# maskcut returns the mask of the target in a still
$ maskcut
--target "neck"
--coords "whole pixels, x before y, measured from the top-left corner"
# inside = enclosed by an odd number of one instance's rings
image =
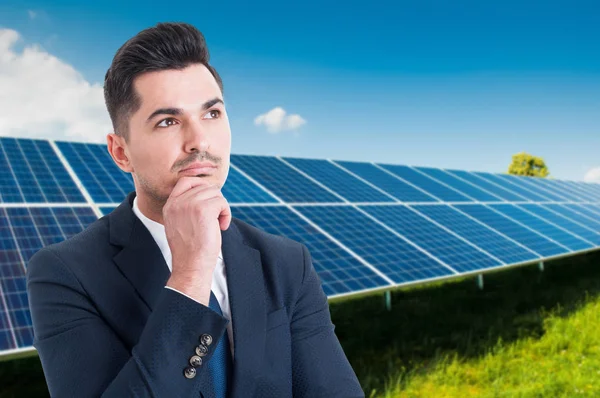
[[[157,203],[150,198],[146,195],[138,195],[136,194],[138,207],[142,214],[148,218],[163,225],[164,223],[162,213],[162,209],[165,204]]]

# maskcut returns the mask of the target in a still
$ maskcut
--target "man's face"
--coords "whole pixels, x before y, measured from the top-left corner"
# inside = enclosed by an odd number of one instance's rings
[[[194,174],[208,183],[223,186],[228,176],[231,141],[230,128],[221,91],[215,79],[204,65],[194,64],[182,70],[167,70],[142,74],[134,80],[134,88],[141,100],[141,106],[131,117],[129,123],[129,143],[127,147],[133,175],[137,189],[150,196],[150,200],[164,204],[179,178],[190,173],[182,171],[196,162],[209,162],[217,167],[213,171],[203,174]]]

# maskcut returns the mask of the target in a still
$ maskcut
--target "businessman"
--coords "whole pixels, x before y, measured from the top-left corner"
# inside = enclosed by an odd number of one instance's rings
[[[162,23],[138,33],[118,50],[106,74],[104,88],[105,100],[114,131],[107,135],[108,150],[117,167],[132,175],[135,188],[116,209],[68,240],[42,248],[28,263],[27,284],[34,331],[34,346],[38,351],[50,393],[54,397],[325,397],[365,397],[334,332],[327,301],[306,245],[285,237],[269,234],[233,217],[221,189],[228,177],[231,137],[221,78],[209,62],[209,54],[202,34],[193,26],[181,23]]]

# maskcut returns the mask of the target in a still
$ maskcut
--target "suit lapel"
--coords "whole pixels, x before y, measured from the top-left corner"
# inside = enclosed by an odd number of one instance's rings
[[[233,381],[230,392],[232,397],[252,397],[256,384],[256,380],[260,375],[259,371],[262,365],[261,361],[264,355],[266,331],[266,297],[260,252],[245,241],[233,220],[228,229],[222,232],[222,246],[232,318],[234,349],[234,362]]]
[[[238,228],[233,219],[227,231],[221,231],[222,241],[222,250],[225,266],[233,330],[234,352],[234,361],[233,378],[230,391],[232,397],[253,396],[265,347],[266,313],[266,297],[260,252],[248,243]],[[123,248],[114,258],[115,263],[128,280],[150,310],[154,308],[156,302],[170,275],[170,271],[158,246],[150,233],[132,210],[133,200],[137,192],[131,191],[126,198],[109,216],[110,242]]]
[[[160,249],[147,229],[135,214],[132,208],[135,191],[132,191],[127,197],[110,215],[110,240],[112,244],[124,247],[113,259],[121,271],[133,286],[149,309],[152,310],[158,297],[170,276],[170,272]]]

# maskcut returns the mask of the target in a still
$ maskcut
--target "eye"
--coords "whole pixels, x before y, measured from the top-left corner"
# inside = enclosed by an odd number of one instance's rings
[[[206,114],[204,118],[207,119],[212,119],[220,117],[221,113],[221,111],[217,109],[213,109]]]
[[[174,122],[177,120],[173,118],[167,118],[162,120],[155,126],[158,127],[168,127],[172,125],[172,122]]]

